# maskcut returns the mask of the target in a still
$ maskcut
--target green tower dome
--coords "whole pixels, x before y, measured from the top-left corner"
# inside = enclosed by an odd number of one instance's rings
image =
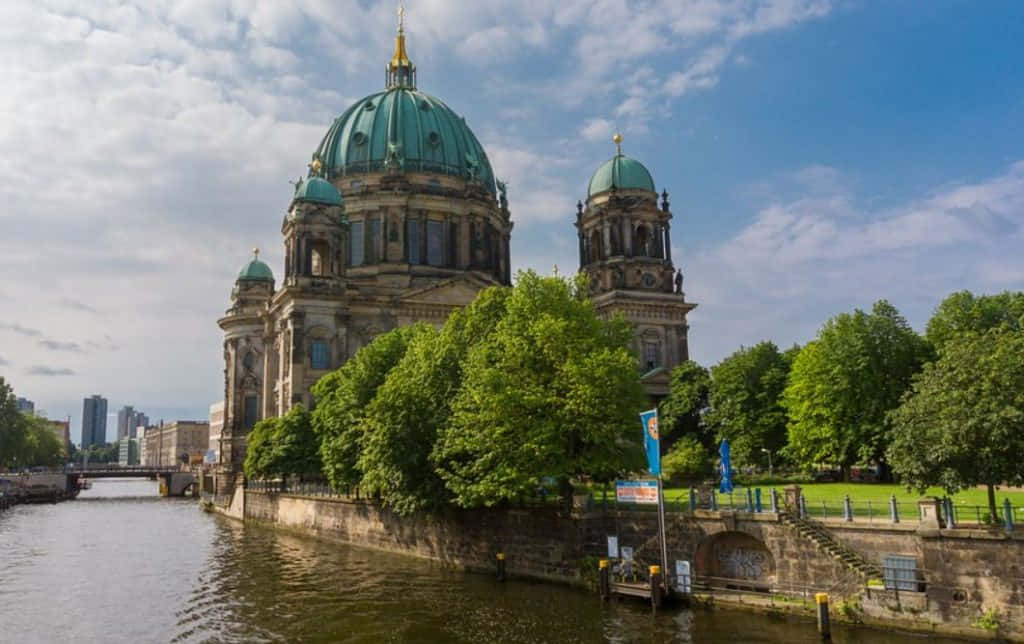
[[[273,282],[274,278],[273,274],[269,266],[258,259],[259,250],[254,248],[254,257],[243,267],[238,276],[238,281],[266,281]]]
[[[328,181],[316,176],[314,176],[299,182],[296,186],[294,199],[298,201],[305,201],[334,206],[340,206],[342,203],[342,196],[336,187]]]
[[[313,166],[320,169],[328,179],[344,176],[396,169],[403,171],[437,173],[463,178],[482,186],[492,195],[497,195],[493,171],[483,147],[463,119],[442,101],[415,89],[416,69],[406,54],[404,32],[400,26],[394,54],[388,66],[386,91],[370,95],[356,102],[335,120],[313,155]]]
[[[655,184],[650,173],[642,163],[619,153],[614,157],[603,163],[595,172],[589,183],[588,197],[611,189],[613,186],[619,190],[635,189],[656,192]]]

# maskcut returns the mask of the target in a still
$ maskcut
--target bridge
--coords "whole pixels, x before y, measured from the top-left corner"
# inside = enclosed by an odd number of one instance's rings
[[[0,474],[0,478],[19,483],[21,487],[41,489],[45,487],[60,491],[63,495],[71,497],[77,496],[82,487],[81,480],[103,478],[146,478],[159,480],[161,496],[181,497],[196,492],[198,483],[196,475],[190,471],[183,470],[176,466],[130,465],[126,466],[109,463],[76,465],[42,471],[23,473]]]

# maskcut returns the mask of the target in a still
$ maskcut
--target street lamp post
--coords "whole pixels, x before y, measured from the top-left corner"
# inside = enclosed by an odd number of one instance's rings
[[[767,454],[768,458],[769,472],[769,477],[773,476],[772,455],[771,457],[772,451],[766,448],[761,448],[762,452]]]

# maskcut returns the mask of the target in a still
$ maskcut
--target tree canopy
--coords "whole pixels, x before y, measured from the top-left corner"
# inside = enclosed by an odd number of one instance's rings
[[[827,321],[815,340],[804,347],[796,357],[782,402],[789,416],[787,454],[805,467],[825,461],[840,466],[846,476],[851,466],[858,462],[874,461],[884,464],[888,430],[886,414],[897,406],[912,377],[931,356],[929,345],[914,332],[891,304],[883,300],[875,303],[870,314],[857,310],[839,315]]]
[[[926,338],[937,350],[941,350],[951,339],[966,333],[979,333],[1004,326],[1011,329],[1024,330],[1024,292],[1005,292],[994,295],[986,295],[976,296],[969,291],[964,290],[951,294],[940,303],[927,325]]]
[[[675,367],[670,374],[669,394],[659,404],[659,426],[662,450],[666,453],[675,442],[685,436],[693,437],[706,447],[710,447],[715,440],[705,421],[705,416],[708,412],[711,386],[711,378],[708,369],[693,361],[687,361]]]
[[[43,418],[21,412],[17,406],[17,400],[12,387],[0,376],[0,467],[24,467],[40,465],[52,466],[61,463],[65,457],[63,442],[58,440],[49,421]]]
[[[634,357],[627,348],[633,332],[621,318],[606,322],[598,319],[581,283],[545,277],[523,272],[508,297],[505,313],[492,332],[468,349],[463,385],[454,398],[451,419],[442,429],[432,458],[457,504],[466,507],[496,504],[534,490],[544,476],[558,479],[564,498],[570,496],[572,480],[586,474],[602,482],[641,464],[637,413],[645,400]]]
[[[774,343],[766,341],[750,347],[740,349],[711,368],[710,410],[707,421],[715,431],[719,440],[729,439],[734,461],[737,465],[766,464],[769,458],[762,448],[777,454],[787,442],[787,415],[781,403],[791,365]]]
[[[950,493],[976,485],[987,485],[991,517],[996,515],[994,487],[1001,484],[1024,485],[1024,469],[1019,461],[1024,449],[1024,333],[1006,328],[997,328],[981,333],[956,333],[946,340],[939,358],[914,378],[913,384],[899,408],[891,412],[892,442],[887,453],[893,468],[904,483],[923,492],[927,486],[940,485]]]
[[[248,436],[246,459],[243,465],[246,476],[252,478],[292,475],[298,475],[302,477],[319,476],[322,470],[322,465],[318,450],[318,443],[312,428],[310,415],[302,405],[296,405],[281,417],[264,419],[257,423]]]
[[[433,333],[433,329],[424,323],[397,329],[379,336],[362,348],[339,369],[321,378],[311,390],[318,403],[312,413],[312,425],[319,441],[325,476],[334,488],[343,489],[358,486],[363,474],[358,465],[359,456],[362,451],[366,427],[365,412],[393,367],[401,361],[411,341],[418,336]]]

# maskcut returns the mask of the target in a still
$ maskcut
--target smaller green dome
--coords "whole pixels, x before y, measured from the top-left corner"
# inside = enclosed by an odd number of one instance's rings
[[[266,281],[273,282],[274,278],[273,274],[269,266],[263,262],[259,260],[258,255],[251,259],[240,272],[238,276],[238,281]]]
[[[589,184],[588,197],[609,190],[614,186],[617,190],[635,189],[656,192],[655,184],[650,173],[642,163],[626,156],[619,154],[601,165],[594,174]]]
[[[296,186],[294,199],[300,201],[305,201],[319,203],[334,206],[340,206],[342,203],[342,196],[336,187],[328,181],[322,178],[314,176],[299,182]]]

